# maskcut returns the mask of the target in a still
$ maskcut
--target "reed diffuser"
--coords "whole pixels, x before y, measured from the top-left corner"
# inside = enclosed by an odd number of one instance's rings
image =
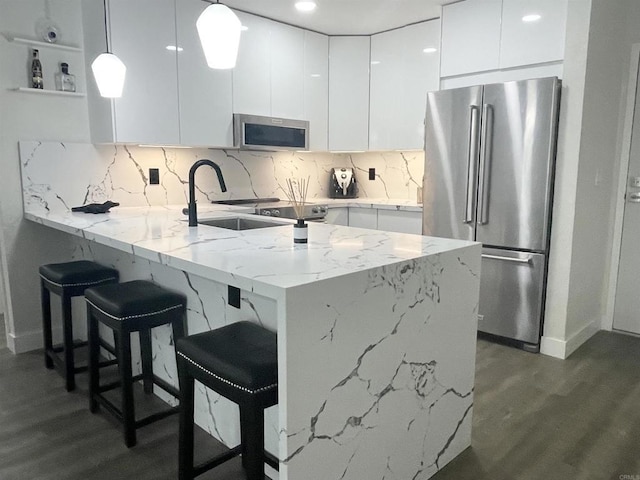
[[[297,221],[294,227],[294,243],[307,243],[308,239],[308,226],[305,222],[304,215],[304,207],[308,191],[310,180],[310,176],[306,179],[287,179],[287,188],[285,191],[286,196],[293,206]]]

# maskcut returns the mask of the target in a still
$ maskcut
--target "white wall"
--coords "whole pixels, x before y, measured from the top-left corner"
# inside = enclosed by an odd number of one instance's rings
[[[605,317],[610,309],[607,296],[609,285],[621,138],[632,42],[640,40],[637,26],[640,19],[640,3],[634,0],[585,0],[570,2],[564,68],[564,82],[557,164],[546,318],[542,348],[542,352],[563,358],[570,354],[606,323]]]
[[[28,47],[9,42],[0,35],[0,146],[0,168],[1,242],[4,262],[3,282],[9,298],[6,320],[8,333],[8,345],[13,351],[21,349],[15,342],[16,338],[41,336],[38,280],[37,269],[40,263],[67,259],[72,240],[66,235],[57,233],[22,219],[22,198],[18,151],[18,141],[27,139],[89,142],[87,106],[85,99],[53,96],[43,97],[15,92],[8,89],[27,85],[28,61],[30,51]],[[45,14],[45,0],[2,0],[0,7],[0,32],[35,39],[35,22]],[[60,26],[61,42],[82,45],[81,0],[50,0],[51,18]],[[84,70],[82,55],[77,55],[78,63],[70,66],[72,71],[80,72]],[[41,48],[41,56],[46,53]]]

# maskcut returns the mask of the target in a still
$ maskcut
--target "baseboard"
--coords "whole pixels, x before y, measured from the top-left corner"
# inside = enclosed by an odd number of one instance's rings
[[[19,334],[20,335],[10,334],[7,337],[7,346],[14,354],[18,354],[36,350],[43,349],[43,335],[42,330],[38,330]],[[55,344],[56,339],[62,339],[62,332],[60,327],[54,327],[52,332]]]
[[[540,353],[557,358],[566,359],[591,337],[600,330],[600,323],[593,320],[580,330],[574,334],[567,340],[563,340],[552,337],[542,336],[541,343]]]

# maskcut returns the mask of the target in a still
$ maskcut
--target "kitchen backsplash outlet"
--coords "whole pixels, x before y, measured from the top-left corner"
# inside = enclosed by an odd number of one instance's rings
[[[109,200],[117,201],[123,206],[187,205],[188,195],[188,170],[195,161],[204,158],[211,159],[221,167],[228,189],[226,193],[221,192],[214,172],[198,171],[197,198],[200,202],[233,198],[277,197],[285,199],[286,179],[310,177],[308,199],[328,198],[330,170],[338,165],[351,167],[359,180],[366,180],[370,167],[376,171],[376,182],[359,182],[359,198],[415,199],[417,188],[421,186],[424,168],[424,153],[419,151],[395,152],[372,152],[345,154],[309,152],[256,152],[232,150],[149,148],[122,145],[108,146],[54,142],[22,141],[20,148],[25,205],[38,204],[49,210],[70,210],[73,206]],[[159,187],[149,188],[152,182],[150,169],[158,169]]]

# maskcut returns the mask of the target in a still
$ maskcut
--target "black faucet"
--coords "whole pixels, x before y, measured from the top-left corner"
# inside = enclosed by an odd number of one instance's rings
[[[220,167],[212,161],[208,159],[202,159],[195,162],[191,167],[189,171],[189,202],[188,207],[189,227],[197,226],[197,212],[195,196],[195,173],[198,168],[203,165],[209,165],[216,171],[218,179],[222,192],[226,192],[227,190],[223,176]]]

